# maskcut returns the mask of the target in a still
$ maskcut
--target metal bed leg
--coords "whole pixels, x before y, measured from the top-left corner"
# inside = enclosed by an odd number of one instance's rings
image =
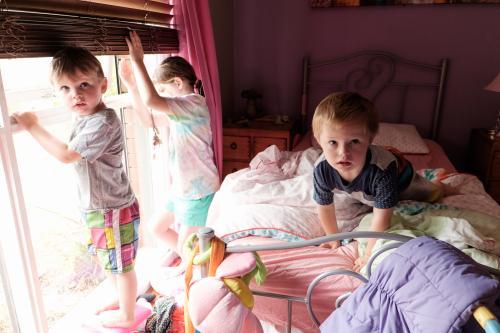
[[[291,320],[292,314],[292,308],[293,304],[291,300],[288,300],[287,303],[288,303],[287,310],[287,325],[286,330],[287,328],[287,333],[291,333],[291,328],[292,324]]]

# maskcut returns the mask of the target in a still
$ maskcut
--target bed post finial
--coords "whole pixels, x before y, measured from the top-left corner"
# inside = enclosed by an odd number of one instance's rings
[[[200,229],[197,234],[199,242],[200,252],[200,253],[204,253],[209,247],[210,242],[211,240],[214,236],[214,231],[213,229],[208,227],[203,227],[205,228]],[[205,263],[200,266],[201,277],[207,277],[208,275],[208,263]]]

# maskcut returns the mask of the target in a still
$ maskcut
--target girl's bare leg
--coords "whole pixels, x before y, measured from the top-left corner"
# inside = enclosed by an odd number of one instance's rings
[[[187,238],[187,237],[193,233],[199,232],[197,231],[203,227],[195,226],[188,226],[182,225],[180,228],[178,238],[177,249],[182,253],[182,249],[184,242]],[[181,254],[184,263],[184,259]]]
[[[173,224],[175,220],[175,216],[172,212],[165,211],[154,214],[149,223],[149,229],[153,236],[160,240],[162,244],[175,251],[178,237],[176,232],[170,228]]]
[[[186,269],[187,263],[187,258],[185,258],[185,253],[183,253],[182,249],[184,242],[188,236],[192,234],[197,232],[201,227],[190,227],[182,225],[179,230],[177,247],[176,248],[176,252],[179,253],[182,260],[179,265],[175,267],[171,267],[169,273],[172,276],[177,276],[183,274]]]
[[[170,212],[164,211],[153,216],[150,223],[150,230],[154,236],[183,259],[182,249],[184,242],[189,235],[198,231],[201,227],[197,226],[193,227],[182,225],[180,227],[179,233],[170,228],[175,220],[174,214]],[[184,264],[180,264],[180,270],[184,269]]]

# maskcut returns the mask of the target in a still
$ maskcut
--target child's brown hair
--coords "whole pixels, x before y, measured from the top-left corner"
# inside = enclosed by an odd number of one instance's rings
[[[359,94],[352,92],[337,92],[329,95],[320,102],[316,108],[312,121],[312,127],[314,136],[319,143],[322,129],[324,124],[328,123],[354,121],[365,123],[367,131],[371,134],[372,138],[377,134],[379,125],[379,119],[373,103]]]
[[[187,81],[194,88],[198,89],[201,82],[197,79],[194,69],[190,63],[182,57],[178,56],[170,56],[162,61],[156,70],[154,77],[156,81],[160,83],[164,83],[168,82],[174,78],[177,77]]]
[[[74,75],[78,70],[85,74],[89,74],[94,71],[99,78],[104,78],[104,73],[100,62],[91,52],[84,48],[75,46],[68,46],[57,51],[53,57],[51,64],[51,80],[53,81],[64,75]]]

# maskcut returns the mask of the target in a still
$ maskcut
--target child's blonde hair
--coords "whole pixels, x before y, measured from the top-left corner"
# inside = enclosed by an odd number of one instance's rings
[[[331,124],[336,122],[339,123],[350,121],[358,121],[365,124],[368,131],[372,138],[377,134],[379,125],[378,115],[372,102],[357,93],[349,92],[337,92],[329,95],[320,102],[316,108],[312,121],[312,127],[314,136],[319,143],[322,128],[325,123]]]
[[[104,73],[101,64],[97,58],[89,51],[87,49],[75,46],[68,46],[57,51],[53,57],[51,64],[51,73],[50,77],[52,82],[64,75],[74,75],[78,70],[85,74],[90,74],[91,72],[95,72],[99,78],[104,78]]]

